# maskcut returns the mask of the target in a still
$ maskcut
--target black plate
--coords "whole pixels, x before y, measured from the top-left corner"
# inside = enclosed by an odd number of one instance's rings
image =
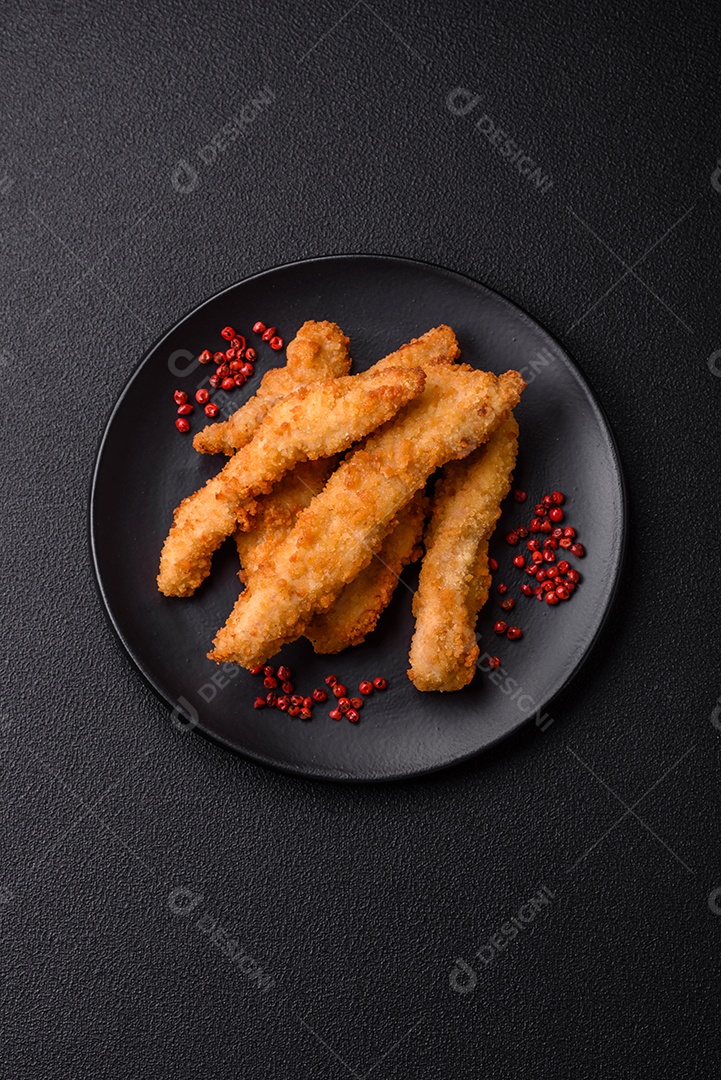
[[[273,269],[225,290],[193,311],[152,348],[128,382],[111,416],[98,454],[91,495],[91,542],[99,588],[116,632],[143,675],[175,712],[223,744],[261,762],[309,777],[364,781],[385,780],[437,770],[480,752],[529,721],[545,729],[552,720],[547,705],[573,676],[599,633],[613,598],[622,559],[625,525],[624,483],[612,434],[588,385],[562,348],[524,312],[482,285],[450,271],[419,262],[375,256],[348,256],[317,259]],[[211,577],[192,599],[164,599],[155,584],[160,549],[177,503],[215,473],[225,459],[200,455],[174,428],[173,389],[196,390],[212,371],[192,360],[203,347],[220,348],[219,329],[229,322],[251,339],[250,327],[255,319],[272,320],[287,341],[306,318],[335,320],[350,337],[355,372],[442,321],[458,332],[463,360],[498,373],[516,367],[529,382],[517,413],[521,434],[515,485],[530,493],[528,503],[519,507],[509,496],[491,549],[501,566],[494,580],[507,580],[517,605],[510,620],[524,627],[524,639],[513,643],[492,634],[493,622],[503,615],[495,592],[480,617],[481,651],[499,656],[503,666],[495,675],[480,668],[471,687],[453,694],[418,693],[405,675],[412,628],[411,597],[418,571],[410,567],[375,632],[364,644],[333,657],[316,657],[305,639],[285,647],[278,656],[297,673],[298,688],[308,693],[333,671],[355,692],[360,679],[385,675],[390,688],[369,698],[358,725],[329,720],[327,707],[317,707],[312,722],[293,720],[276,710],[253,710],[252,702],[261,680],[231,665],[225,673],[205,657],[212,638],[232,608],[238,592],[237,559],[230,540],[216,556]],[[587,557],[574,562],[583,580],[571,601],[552,608],[520,594],[520,583],[529,579],[510,564],[515,550],[502,540],[511,525],[527,523],[534,502],[552,488],[567,493],[567,521],[587,544]],[[265,371],[284,356],[260,345],[257,374],[245,389],[226,398],[237,409]],[[201,425],[196,408],[193,431]]]

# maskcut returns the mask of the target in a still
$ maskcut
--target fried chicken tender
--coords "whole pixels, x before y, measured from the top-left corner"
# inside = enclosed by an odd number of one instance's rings
[[[293,526],[298,515],[323,488],[338,459],[334,457],[302,462],[276,484],[270,493],[257,499],[258,511],[252,522],[250,531],[237,528],[235,535],[236,544],[241,565],[240,578],[247,585]]]
[[[265,561],[293,526],[298,515],[322,489],[338,460],[334,459],[330,465],[320,461],[303,463],[280,480],[270,493],[258,499],[258,511],[249,530],[239,528],[236,532],[236,542],[241,563],[241,580],[247,585],[260,564]],[[377,610],[376,620],[392,596],[387,566],[375,560],[363,575],[363,584],[369,594],[365,598],[360,588],[345,592],[337,604],[342,604],[343,616],[336,624],[339,642],[355,632],[352,627],[367,625],[366,634],[372,629],[370,612]],[[455,334],[450,327],[442,325],[432,329],[388,355],[374,365],[375,371],[391,368],[421,367],[429,363],[453,363],[461,353]],[[398,565],[395,574],[409,561],[418,538],[409,539],[417,516],[412,507],[398,514],[403,520],[393,541],[389,541],[389,551],[378,553],[388,566]],[[336,652],[345,646],[330,647],[330,620],[324,634],[324,652]],[[382,596],[388,597],[380,607]],[[306,370],[310,382],[310,366]],[[321,642],[320,631],[316,641]]]
[[[415,338],[379,361],[374,365],[375,369],[418,366],[423,367],[428,364],[443,363],[451,363],[458,359],[461,351],[455,333],[451,327],[442,324]]]
[[[399,582],[402,568],[421,557],[420,542],[428,502],[422,492],[418,492],[407,506],[400,510],[378,552],[357,577],[343,588],[333,606],[327,611],[314,617],[305,632],[317,654],[334,654],[351,645],[359,644],[374,630],[382,613],[388,605]]]
[[[286,366],[268,370],[263,377],[256,394],[226,420],[209,425],[195,435],[192,446],[201,453],[224,453],[230,456],[249,442],[261,422],[274,402],[302,386],[322,379],[347,375],[351,367],[351,359],[348,352],[349,340],[335,323],[307,321],[288,345],[286,352],[287,361]]]
[[[426,551],[413,604],[416,623],[411,645],[409,677],[419,691],[451,691],[461,689],[472,681],[479,652],[475,631],[478,613],[487,600],[491,580],[488,565],[488,542],[501,512],[501,503],[509,490],[518,447],[518,425],[511,414],[491,436],[487,443],[464,460],[447,464],[436,487],[430,520],[425,539]]]
[[[308,508],[302,511],[291,531],[274,553],[273,572],[260,575],[240,596],[225,626],[218,632],[210,658],[218,662],[233,661],[250,668],[274,655],[284,643],[298,638],[314,613],[327,610],[343,588],[366,567],[380,546],[396,513],[421,489],[430,473],[450,459],[465,457],[484,441],[517,403],[525,383],[519,373],[511,371],[499,377],[465,366],[427,365],[425,388],[396,420],[366,440],[365,444],[347,457]]]
[[[299,461],[327,457],[344,449],[388,420],[424,388],[425,376],[421,369],[390,369],[327,380],[302,387],[273,405],[250,441],[235,454],[218,474],[180,504],[161,554],[158,589],[167,596],[190,596],[209,573],[212,555],[225,538],[234,532],[239,513],[248,513],[247,500],[271,490],[273,484]]]

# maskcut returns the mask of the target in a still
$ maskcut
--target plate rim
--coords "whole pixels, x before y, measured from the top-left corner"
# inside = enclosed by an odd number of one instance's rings
[[[186,321],[206,307],[240,286],[284,270],[316,263],[361,259],[403,263],[433,271],[480,288],[539,330],[568,363],[581,384],[598,415],[607,436],[620,487],[620,533],[612,585],[601,619],[581,658],[553,695],[541,704],[543,709],[550,705],[574,682],[594,651],[614,609],[626,560],[628,533],[628,489],[616,438],[606,412],[588,378],[566,348],[526,309],[470,275],[430,261],[406,256],[369,252],[352,252],[339,254],[318,255],[282,263],[242,278],[223,288],[188,310],[148,346],[126,380],[104,424],[91,475],[86,524],[95,587],[108,624],[137,672],[166,708],[177,711],[178,698],[173,704],[135,653],[118,626],[104,589],[98,559],[95,526],[95,514],[98,474],[113,421],[132,385],[154,352]],[[376,777],[341,775],[309,762],[303,765],[293,765],[262,753],[242,748],[196,722],[190,730],[248,762],[269,767],[296,778],[346,784],[383,784],[415,779],[454,768],[482,755],[529,726],[534,717],[532,713],[515,726],[495,736],[482,746],[440,764]]]

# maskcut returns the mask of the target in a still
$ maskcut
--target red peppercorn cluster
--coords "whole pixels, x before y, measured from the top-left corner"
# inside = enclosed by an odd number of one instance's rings
[[[291,670],[282,664],[277,669],[270,665],[260,665],[250,670],[252,675],[263,677],[263,686],[268,693],[254,697],[254,709],[274,708],[305,721],[310,720],[316,703],[321,704],[328,701],[328,692],[321,688],[315,688],[309,696],[296,694]],[[381,677],[376,677],[372,681],[364,680],[359,685],[360,696],[349,697],[347,687],[338,680],[337,676],[331,674],[325,678],[326,685],[335,698],[337,704],[328,712],[331,719],[338,721],[345,717],[350,723],[358,723],[360,719],[360,711],[364,705],[364,699],[376,690],[381,691],[387,689],[387,681]],[[278,688],[283,692],[277,694]]]
[[[240,334],[231,326],[225,326],[220,332],[220,336],[228,343],[228,347],[221,351],[212,352],[207,348],[202,350],[198,357],[201,364],[215,364],[215,371],[207,381],[212,389],[232,392],[237,388],[242,388],[254,373],[257,354],[255,349],[247,346],[246,338]],[[194,405],[189,402],[187,393],[177,389],[173,394],[178,416],[175,422],[176,428],[182,433],[187,433],[190,429],[190,423],[187,418],[194,410]],[[202,406],[206,416],[213,420],[219,414],[218,404],[209,400],[210,392],[204,388],[196,390],[195,401]],[[283,347],[283,339],[277,335],[273,326],[271,336],[267,338],[264,324],[256,323],[253,329],[257,332],[256,327],[263,327],[263,337],[276,352]]]
[[[267,327],[263,322],[259,321],[253,325],[253,332],[261,337],[264,342],[267,342],[274,351],[278,351],[283,348],[284,343],[282,337],[279,336],[274,326]]]
[[[251,675],[262,676],[264,689],[268,692],[263,696],[256,696],[254,700],[254,708],[258,709],[267,708],[276,708],[282,712],[287,712],[289,716],[306,721],[311,719],[313,707],[315,703],[314,696],[296,695],[291,670],[282,664],[276,669],[273,665],[261,665],[251,670]]]
[[[499,636],[506,636],[509,641],[518,640],[523,636],[523,632],[521,628],[517,626],[510,626],[503,620],[497,620],[494,624],[494,632]]]
[[[533,515],[528,524],[513,528],[504,538],[510,547],[517,547],[522,540],[526,540],[525,548],[530,557],[520,553],[512,557],[513,566],[535,580],[534,585],[525,580],[519,587],[524,596],[544,601],[551,607],[569,599],[582,578],[565,557],[565,552],[580,559],[585,555],[585,547],[577,541],[576,530],[570,526],[561,524],[566,518],[562,507],[566,501],[565,495],[558,490],[544,495],[539,503],[534,506]],[[494,623],[494,633],[513,642],[523,638],[523,630],[500,619]],[[515,609],[515,599],[508,594],[508,584],[499,581],[496,585],[500,608],[506,613]],[[527,493],[519,489],[513,492],[514,502],[521,504],[527,500]],[[494,573],[500,568],[497,559],[488,558],[489,570]],[[491,657],[488,662],[489,668],[494,669],[501,665],[498,657]]]
[[[553,607],[560,602],[569,600],[581,580],[580,575],[567,560],[566,553],[578,558],[585,557],[585,548],[577,539],[576,531],[573,527],[561,524],[565,521],[565,495],[558,490],[543,495],[539,503],[535,505],[527,528],[522,526],[513,529],[506,537],[506,542],[514,547],[531,534],[525,545],[530,558],[518,553],[512,560],[514,567],[535,579],[535,585],[525,581],[520,587],[522,594],[530,598],[535,597]],[[505,626],[503,630],[496,629],[496,633],[506,633],[511,638],[511,631],[518,628],[507,628],[500,620],[495,627]],[[518,491],[513,494],[516,502],[524,502],[527,497],[526,493]],[[505,594],[508,590],[503,583],[496,586],[498,594]],[[506,600],[500,603],[503,610],[510,610]],[[514,640],[521,636],[520,632],[513,635]]]
[[[249,358],[246,339],[231,326],[225,326],[220,333],[229,346],[224,350],[211,353],[210,349],[204,349],[198,357],[202,364],[215,364],[215,373],[208,378],[212,388],[231,392],[236,388],[241,388],[254,373],[254,364],[255,354]]]

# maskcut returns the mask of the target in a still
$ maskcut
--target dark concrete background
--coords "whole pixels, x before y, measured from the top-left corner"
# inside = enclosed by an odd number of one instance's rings
[[[3,677],[0,686],[0,759],[4,768],[0,911],[3,982],[0,1066],[7,1077],[280,1077],[709,1078],[719,1075],[718,988],[721,923],[718,774],[721,718],[716,554],[719,484],[721,157],[718,15],[714,4],[411,3],[407,2],[56,4],[6,4],[0,37],[5,102],[0,162],[3,304]],[[607,410],[626,469],[631,509],[629,557],[615,614],[583,676],[554,705],[555,723],[544,734],[532,728],[466,767],[419,781],[369,788],[304,782],[254,766],[172,726],[117,645],[95,594],[87,544],[87,499],[94,457],[107,416],[130,372],[151,342],[198,302],[249,273],[307,256],[352,251],[390,253],[436,261],[484,281],[528,310],[571,351]],[[522,175],[476,126],[500,128],[553,180],[544,192]],[[208,163],[206,147],[264,87],[275,99]],[[480,98],[464,115],[446,103],[457,86]],[[458,959],[475,969],[464,994],[449,979]],[[529,919],[527,903],[544,886],[553,898]],[[274,982],[264,990],[250,974],[250,956]],[[522,927],[512,941],[500,928],[515,916]]]

